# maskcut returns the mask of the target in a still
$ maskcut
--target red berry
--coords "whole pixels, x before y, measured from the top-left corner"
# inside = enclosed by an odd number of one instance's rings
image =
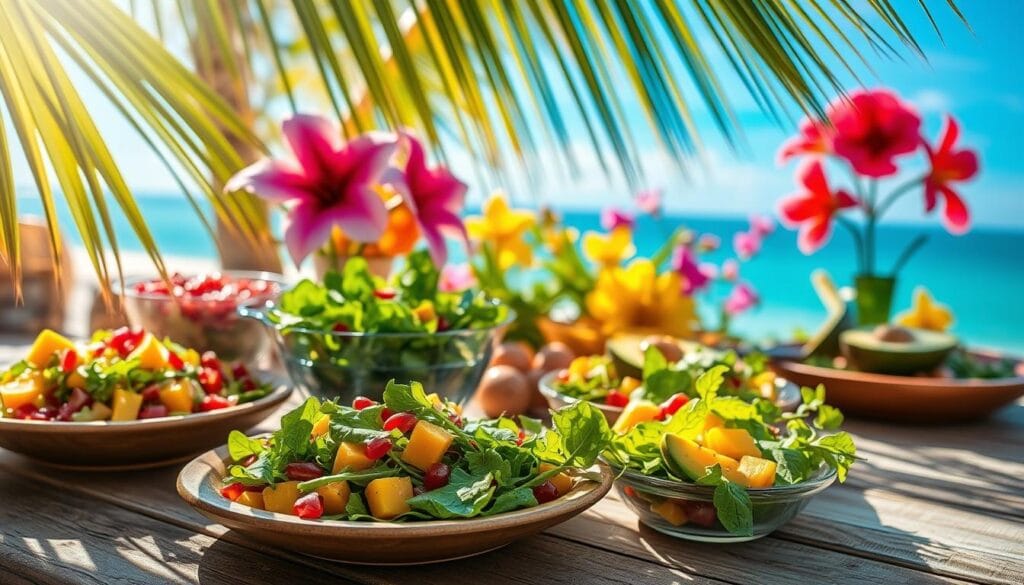
[[[437,332],[443,332],[449,330],[450,325],[444,316],[438,316],[437,321]]]
[[[350,331],[350,328],[346,324],[342,323],[336,323],[332,328],[333,331],[337,333],[344,333]]]
[[[445,486],[449,483],[450,475],[450,467],[444,463],[438,462],[430,466],[424,474],[423,483],[424,490],[431,491]]]
[[[630,497],[637,497],[637,494],[635,489],[631,486],[625,486],[623,490],[625,494],[626,495]]]
[[[153,384],[149,386],[142,390],[141,395],[144,402],[155,402],[159,400],[160,386]]]
[[[219,394],[223,388],[223,376],[220,370],[205,365],[199,372],[197,378],[205,393],[210,394]]]
[[[14,409],[12,414],[13,418],[24,420],[32,419],[39,409],[32,404],[23,404]]]
[[[377,460],[383,457],[392,449],[393,445],[390,439],[386,438],[377,438],[370,440],[365,446],[365,454],[369,460]]]
[[[606,395],[605,402],[608,405],[616,407],[625,407],[629,402],[629,397],[628,395],[617,390],[612,390]]]
[[[61,360],[61,371],[65,374],[69,374],[74,371],[78,364],[78,353],[73,349],[68,349]]]
[[[387,288],[385,289],[378,289],[374,291],[374,295],[379,299],[386,300],[390,300],[394,298],[397,294],[394,289]]]
[[[404,434],[408,433],[414,428],[418,421],[418,419],[411,413],[397,413],[387,418],[383,424],[383,430],[388,431],[398,429]]]
[[[168,408],[162,404],[153,404],[144,406],[141,408],[138,414],[138,419],[146,419],[166,417],[169,413]]]
[[[200,411],[205,412],[222,409],[232,406],[232,403],[229,398],[215,394],[209,394],[203,397],[200,407]]]
[[[239,464],[244,467],[248,467],[257,461],[258,457],[257,455],[251,454],[240,462]]]
[[[533,493],[536,500],[541,504],[555,500],[558,496],[557,488],[555,486],[551,481],[545,481],[545,482],[533,488]]]
[[[50,421],[55,419],[59,411],[56,409],[45,406],[40,408],[31,414],[29,417],[30,420]]]
[[[239,363],[232,368],[232,375],[233,379],[237,380],[246,379],[250,377],[250,373],[249,372],[244,364]]]
[[[678,393],[671,396],[660,405],[661,410],[660,413],[659,418],[663,420],[675,414],[683,406],[689,402],[689,398],[686,394]]]
[[[353,399],[352,407],[357,410],[362,410],[369,407],[377,405],[377,402],[367,397],[363,396],[358,396]]]
[[[170,351],[168,357],[168,362],[172,369],[176,370],[180,370],[184,369],[184,363],[181,357],[174,351]]]
[[[324,470],[314,462],[294,462],[287,465],[285,469],[285,474],[289,480],[298,481],[306,481],[318,478],[324,476]]]
[[[245,486],[240,483],[232,483],[221,488],[220,493],[222,496],[232,501],[236,501],[245,490]]]
[[[524,441],[526,438],[526,434],[524,430],[520,429],[518,433],[518,435],[516,441],[517,446],[521,446]]]
[[[697,525],[709,528],[713,526],[718,518],[713,504],[709,502],[687,501],[685,504],[685,509],[688,520]]]
[[[220,371],[221,369],[221,364],[219,359],[213,351],[207,351],[202,354],[200,362],[203,367],[211,368]]]
[[[311,492],[298,499],[293,506],[293,511],[296,516],[305,519],[317,519],[323,516],[324,511],[321,496],[315,492]]]

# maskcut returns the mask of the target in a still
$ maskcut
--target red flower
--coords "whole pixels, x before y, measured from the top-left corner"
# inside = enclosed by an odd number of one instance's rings
[[[780,214],[783,221],[790,227],[800,226],[798,243],[799,249],[805,254],[813,253],[829,239],[833,215],[842,209],[856,206],[859,202],[844,190],[831,191],[827,182],[821,162],[817,160],[809,160],[797,170],[797,179],[805,190],[794,194],[782,200],[780,204]]]
[[[887,90],[862,91],[850,93],[849,98],[837,100],[828,108],[828,117],[833,127],[832,145],[835,154],[847,160],[858,174],[876,178],[888,176],[897,173],[894,157],[912,152],[920,146],[920,118],[911,106],[903,102],[893,93]]]
[[[925,207],[927,212],[933,211],[940,196],[944,198],[944,222],[948,231],[957,234],[966,233],[970,221],[969,212],[964,202],[956,192],[951,188],[950,183],[967,180],[976,175],[979,169],[978,159],[975,152],[967,149],[957,150],[953,147],[959,136],[959,125],[952,117],[948,117],[936,151],[926,143],[925,147],[930,161],[931,169],[925,180]]]
[[[829,154],[833,152],[833,130],[826,124],[810,118],[806,118],[800,122],[799,134],[783,143],[778,153],[778,163],[782,164],[792,157],[800,155],[816,155]]]

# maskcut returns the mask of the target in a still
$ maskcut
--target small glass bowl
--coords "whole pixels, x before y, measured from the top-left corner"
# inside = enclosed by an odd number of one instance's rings
[[[556,370],[546,374],[539,379],[538,386],[539,390],[543,396],[547,399],[551,408],[555,410],[579,401],[579,398],[573,397],[558,391],[555,387],[555,381],[560,371]],[[624,407],[614,406],[594,401],[589,403],[603,413],[609,425],[614,425],[624,409]]]
[[[752,502],[753,535],[736,535],[727,531],[713,512],[713,487],[649,477],[630,470],[612,468],[617,476],[615,486],[621,498],[638,516],[641,523],[657,531],[674,537],[701,542],[732,543],[754,540],[769,534],[796,516],[813,496],[833,483],[836,478],[836,471],[824,466],[809,480],[798,484],[747,490]]]
[[[274,304],[268,303],[261,306],[238,307],[239,314],[262,323],[270,329],[292,381],[303,390],[322,399],[337,399],[346,404],[359,395],[380,401],[387,383],[392,379],[399,383],[420,381],[428,393],[437,393],[439,397],[463,405],[472,397],[493,354],[515,314],[511,311],[504,321],[489,328],[453,330],[435,333],[386,333],[340,332],[283,326],[270,320],[267,314]]]
[[[284,277],[273,272],[222,271],[222,275],[231,279],[242,279],[269,283],[266,292],[246,299],[224,299],[180,298],[167,294],[138,292],[135,287],[140,283],[151,281],[154,277],[138,277],[126,279],[124,284],[123,301],[130,325],[142,328],[160,338],[166,337],[179,344],[200,351],[213,351],[224,361],[238,361],[251,364],[264,355],[269,346],[269,338],[259,324],[240,317],[236,311],[240,304],[265,302],[276,298],[284,288]]]

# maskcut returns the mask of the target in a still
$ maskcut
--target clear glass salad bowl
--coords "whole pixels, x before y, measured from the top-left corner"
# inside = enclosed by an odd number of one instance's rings
[[[228,279],[240,279],[263,283],[266,289],[243,300],[233,296],[222,298],[212,295],[180,298],[167,293],[139,292],[138,284],[154,280],[153,276],[129,278],[124,281],[123,301],[130,325],[143,328],[159,338],[167,337],[184,346],[194,348],[200,352],[210,350],[227,362],[239,361],[252,364],[270,348],[269,338],[259,324],[240,317],[236,309],[243,303],[262,303],[276,298],[284,288],[284,277],[276,272],[222,271],[219,273]]]
[[[380,401],[387,382],[393,379],[401,383],[416,380],[422,382],[426,389],[449,401],[464,404],[472,397],[489,362],[506,329],[516,316],[511,310],[505,320],[488,328],[450,330],[436,333],[375,333],[320,330],[283,325],[268,318],[272,302],[261,306],[251,305],[237,308],[240,315],[260,322],[270,329],[289,374],[295,384],[308,393],[323,399],[336,399],[346,404],[359,395]]]
[[[812,497],[832,484],[836,478],[836,470],[824,466],[809,480],[798,484],[746,490],[752,502],[753,535],[740,535],[729,533],[714,514],[713,497],[714,487],[645,476],[635,471],[612,468],[616,476],[615,486],[621,498],[638,516],[641,523],[659,532],[678,538],[704,542],[731,543],[749,541],[766,536],[796,516],[806,505]]]

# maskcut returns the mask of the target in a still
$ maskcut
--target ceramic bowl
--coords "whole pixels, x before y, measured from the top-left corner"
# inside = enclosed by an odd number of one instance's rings
[[[534,507],[484,518],[409,522],[405,523],[325,520],[305,520],[294,516],[264,511],[233,502],[220,495],[219,488],[229,463],[226,446],[201,455],[187,464],[178,476],[177,491],[185,501],[211,519],[252,539],[271,546],[326,559],[359,564],[388,565],[408,565],[441,562],[477,555],[496,549],[570,519],[597,503],[611,488],[614,478],[608,466],[599,465],[600,481],[579,481],[571,491],[556,500]]]
[[[270,381],[276,386],[270,394],[252,402],[208,412],[133,421],[55,422],[0,418],[0,447],[54,465],[68,468],[104,471],[151,468],[173,464],[222,443],[232,429],[251,429],[273,413],[291,394],[293,388],[278,378],[260,375],[261,379]]]

